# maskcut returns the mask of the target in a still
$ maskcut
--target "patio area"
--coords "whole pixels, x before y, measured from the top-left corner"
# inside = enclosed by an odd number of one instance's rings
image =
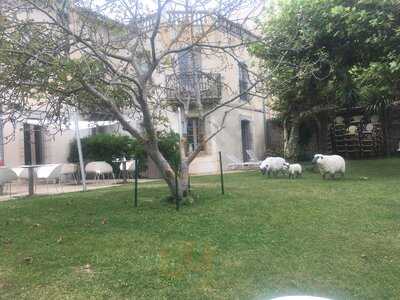
[[[38,182],[35,187],[35,195],[49,195],[66,193],[77,192],[82,192],[82,185],[70,183],[60,183],[62,184],[54,183],[56,184],[51,183],[47,184],[43,182]],[[28,181],[17,181],[12,183],[11,188],[11,195],[10,192],[10,185],[5,186],[3,192],[0,196],[0,201],[7,201],[7,200],[29,196],[29,185]],[[87,191],[119,186],[126,185],[133,185],[133,180],[129,178],[125,185],[122,180],[116,180],[114,183],[114,180],[87,180],[86,184],[87,188]],[[138,182],[146,182],[157,181],[157,179],[139,179]]]

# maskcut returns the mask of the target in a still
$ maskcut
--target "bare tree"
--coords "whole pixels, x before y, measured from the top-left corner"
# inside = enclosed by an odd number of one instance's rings
[[[261,80],[257,73],[243,63],[242,59],[247,47],[257,41],[257,36],[248,30],[247,26],[255,27],[254,17],[261,11],[261,5],[250,0],[187,1],[171,0],[159,0],[152,3],[136,0],[107,0],[102,4],[98,1],[77,0],[72,3],[68,0],[22,0],[0,3],[0,103],[3,107],[5,120],[14,124],[35,112],[39,112],[44,120],[59,127],[68,119],[71,108],[76,108],[83,113],[101,112],[120,123],[122,128],[143,144],[146,153],[153,160],[170,189],[171,194],[175,195],[175,172],[179,173],[178,196],[182,197],[187,189],[189,165],[211,139],[223,129],[228,114],[246,103],[237,99],[257,94],[256,88]],[[180,143],[181,163],[175,170],[161,153],[158,146],[158,131],[168,111],[176,111],[181,121],[181,138]],[[238,89],[231,83],[223,82],[217,72],[204,72],[197,60],[197,54],[216,58],[223,62],[215,68],[229,68],[235,62],[243,64],[245,84]],[[192,149],[188,149],[187,128],[189,118],[194,117],[200,122],[206,122],[210,116],[219,111],[223,111],[222,117],[208,134],[201,136],[200,141]],[[255,97],[247,97],[248,102]]]

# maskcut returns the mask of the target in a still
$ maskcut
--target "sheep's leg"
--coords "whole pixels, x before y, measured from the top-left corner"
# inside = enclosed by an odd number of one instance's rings
[[[326,178],[326,173],[323,173],[322,176],[325,181]]]
[[[330,175],[331,179],[335,179],[335,173],[330,173]]]

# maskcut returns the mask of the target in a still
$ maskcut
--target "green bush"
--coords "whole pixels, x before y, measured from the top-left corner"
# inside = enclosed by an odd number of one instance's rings
[[[147,159],[147,156],[142,145],[132,138],[126,135],[108,134],[102,134],[104,133],[86,137],[81,139],[83,156],[85,163],[92,161],[106,161],[114,166],[115,171],[117,171],[119,166],[113,163],[112,162],[113,158],[125,156],[129,159],[136,156],[139,160],[140,171],[144,171],[147,167],[146,163]],[[161,152],[174,169],[178,168],[180,163],[179,140],[179,135],[171,131],[172,132],[164,132],[159,134],[159,147]],[[76,163],[79,162],[78,150],[77,149],[76,140],[71,141],[68,161]]]
[[[146,166],[146,156],[142,146],[137,141],[126,135],[106,134],[97,134],[92,136],[86,137],[81,139],[83,156],[85,163],[91,161],[105,161],[113,165],[115,170],[118,170],[118,166],[112,162],[114,158],[125,156],[128,159],[136,156],[139,160],[140,170],[145,170]],[[75,141],[71,142],[68,160],[70,162],[79,162],[78,149],[77,151],[76,139]]]
[[[166,159],[170,164],[174,170],[175,170],[179,169],[181,157],[180,159],[179,142],[179,134],[176,133],[172,131],[168,132],[166,132],[159,134],[159,147],[160,151],[164,156]]]

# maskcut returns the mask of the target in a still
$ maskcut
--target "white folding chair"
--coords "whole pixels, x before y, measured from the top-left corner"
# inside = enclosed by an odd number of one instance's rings
[[[63,178],[65,183],[67,177],[70,176],[75,183],[76,184],[78,184],[78,180],[77,176],[78,168],[77,164],[71,163],[64,163],[66,164],[62,164],[62,166],[60,176],[60,182]]]
[[[29,178],[29,172],[27,168],[17,167],[13,168],[12,167],[12,171],[17,175],[18,179],[24,179],[28,180]]]
[[[135,160],[130,160],[126,161],[126,166],[127,178],[133,178],[133,173],[135,170],[136,169],[135,164]],[[120,171],[118,178],[122,178],[124,169],[123,163],[120,163],[119,169]]]
[[[39,180],[43,180],[46,182],[47,190],[47,194],[49,191],[49,184],[51,181],[55,184],[56,184],[58,179],[58,185],[61,189],[62,191],[62,187],[60,179],[62,168],[62,164],[47,164],[45,165],[41,165],[41,166],[37,168],[36,175],[37,180],[36,182]],[[57,185],[56,186],[56,190],[58,190]]]
[[[12,181],[17,180],[18,178],[17,174],[11,169],[7,167],[0,167],[0,186],[4,187],[3,188],[8,184],[9,184],[9,194],[11,198],[11,189]],[[3,191],[4,193],[4,190]]]
[[[99,182],[101,178],[104,180],[106,179],[106,175],[111,175],[114,182],[115,184],[116,182],[115,177],[112,166],[106,162],[104,161],[94,161],[96,162],[91,162],[86,165],[85,168],[85,172],[89,174],[94,174],[95,176],[95,183]]]
[[[227,165],[228,168],[233,169],[239,168],[244,166],[244,163],[240,161],[237,157],[231,154],[226,154],[226,157],[232,162]]]
[[[252,163],[255,163],[260,164],[261,162],[262,161],[258,160],[253,150],[248,149],[247,151],[246,149],[246,152],[250,158],[250,162]]]
[[[261,163],[257,161],[257,162],[252,161],[248,162],[242,162],[233,155],[231,154],[227,154],[226,156],[228,159],[232,161],[232,163],[228,164],[227,167],[233,169],[248,167],[258,166]]]

